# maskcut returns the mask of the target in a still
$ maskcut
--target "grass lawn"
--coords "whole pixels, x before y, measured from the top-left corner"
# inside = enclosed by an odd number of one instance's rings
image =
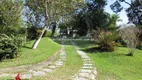
[[[67,60],[63,66],[59,68],[54,72],[49,74],[45,77],[36,77],[31,80],[72,80],[72,76],[78,72],[82,65],[82,61],[80,56],[77,54],[76,49],[72,46],[70,45],[66,45],[65,48],[65,49],[67,56]],[[67,41],[66,40],[65,45],[66,43],[69,44],[71,43]]]
[[[51,56],[61,48],[61,46],[53,41],[49,38],[42,38],[37,48],[38,49],[31,49],[32,45],[34,41],[32,41],[27,44],[23,47],[22,48],[20,54],[20,56],[14,59],[6,60],[5,60],[2,62],[0,62],[0,68],[9,67],[24,65],[33,64],[43,61],[47,59]]]
[[[100,80],[142,80],[142,51],[138,50],[135,51],[134,56],[131,57],[129,56],[124,55],[128,53],[128,49],[123,47],[118,47],[117,46],[116,51],[112,52],[93,52],[86,49],[89,49],[94,46],[94,43],[89,41],[75,41],[81,48],[82,50],[86,51],[92,60],[93,60],[94,64],[97,68],[98,74],[97,79]]]
[[[9,77],[0,77],[0,80],[15,80],[15,78]]]

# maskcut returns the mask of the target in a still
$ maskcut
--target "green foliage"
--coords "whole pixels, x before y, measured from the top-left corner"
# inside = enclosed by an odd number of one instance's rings
[[[52,22],[59,20],[60,16],[64,16],[70,14],[76,9],[76,5],[75,3],[83,1],[84,0],[25,0],[26,4],[25,5],[29,7],[32,12],[33,10],[36,20],[35,22],[38,22],[42,20],[39,20],[39,16],[40,18],[41,16],[45,18],[45,23],[46,25],[48,21],[49,25],[51,21]]]
[[[9,34],[13,33],[17,33],[21,27],[23,25],[21,16],[23,7],[22,4],[23,3],[19,0],[20,1],[14,0],[1,0],[0,3],[0,33],[4,33],[9,35]]]
[[[43,35],[43,37],[50,37],[52,32],[53,31],[49,31],[47,29]]]
[[[141,50],[142,50],[142,42],[140,42],[138,43],[136,48],[137,48]]]
[[[127,17],[128,17],[130,22],[137,25],[142,25],[142,16],[141,11],[142,13],[141,8],[142,10],[141,0],[129,0],[131,1],[125,0],[117,0],[110,6],[113,11],[113,12],[117,13],[122,11],[124,7],[125,6],[121,5],[121,2],[123,2],[129,5],[129,7],[125,9],[126,13],[127,13]]]
[[[37,28],[33,26],[34,27],[31,27],[27,28],[27,34],[28,32],[27,37],[29,40],[34,40],[38,38],[39,36],[39,34],[41,34],[41,31],[37,29],[39,28]]]
[[[16,57],[18,53],[18,47],[20,47],[19,40],[12,38],[11,38],[4,34],[0,35],[1,40],[0,38],[0,60],[10,58],[10,59]]]
[[[111,32],[105,31],[101,31],[98,36],[97,42],[99,45],[99,49],[102,51],[114,51],[115,50],[115,46],[118,45],[118,44],[114,41],[118,38],[116,34]]]
[[[136,43],[139,42],[139,32],[140,34],[139,28],[138,28],[133,25],[130,25],[126,26],[128,25],[123,25],[121,26],[124,28],[120,29],[119,33],[121,37],[125,42],[126,43],[129,50],[128,55],[129,56],[133,56],[134,51],[137,45]]]
[[[108,14],[108,21],[109,19],[108,25],[108,29],[111,30],[116,30],[117,29],[116,25],[117,21],[121,21],[121,19],[119,19],[119,16],[115,14],[112,15]]]

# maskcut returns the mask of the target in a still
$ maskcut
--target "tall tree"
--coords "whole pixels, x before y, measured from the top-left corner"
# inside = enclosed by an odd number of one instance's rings
[[[108,26],[107,24],[108,28],[108,29],[112,30],[117,29],[117,23],[116,25],[117,21],[121,21],[123,20],[119,19],[119,16],[115,14],[110,15],[109,13],[108,15]]]
[[[41,38],[43,34],[46,29],[46,26],[48,26],[48,24],[51,20],[51,22],[55,20],[57,18],[59,18],[59,16],[66,16],[69,14],[67,13],[72,11],[76,8],[74,4],[75,3],[77,2],[74,0],[26,0],[26,5],[34,12],[35,16],[41,15],[42,14],[44,16],[45,20],[45,27],[44,27],[40,36],[35,42],[33,46],[33,49],[36,49],[37,46],[40,41]],[[78,0],[76,1],[80,1],[82,0]]]
[[[82,35],[87,34],[85,35],[90,36],[90,34],[93,29],[97,29],[97,27],[103,28],[107,27],[103,24],[107,22],[107,15],[104,11],[104,7],[106,4],[106,0],[86,0],[86,3],[84,7],[83,8],[79,8],[81,9],[74,15],[73,23],[74,21],[74,26],[76,26],[79,33],[80,35],[80,31],[81,33],[82,31],[81,36],[83,32],[84,34]]]
[[[18,32],[21,27],[23,27],[23,22],[21,17],[22,13],[23,6],[22,1],[18,0],[20,1],[14,0],[1,0],[0,3],[0,33],[4,33],[9,35],[13,33],[13,34]]]
[[[129,5],[129,8],[126,9],[127,15],[129,19],[129,22],[132,23],[136,24],[137,25],[142,25],[142,6],[141,2],[142,2],[141,0],[131,0],[131,2],[130,3],[125,0],[116,0],[116,2],[115,2],[110,6],[112,10],[116,13],[121,12],[122,8],[123,10],[123,5],[122,7],[121,2],[123,2]]]

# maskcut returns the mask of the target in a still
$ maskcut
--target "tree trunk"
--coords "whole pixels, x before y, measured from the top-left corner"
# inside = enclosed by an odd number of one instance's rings
[[[86,21],[85,19],[87,26],[87,32],[86,36],[88,37],[92,36],[90,35],[91,29],[91,25],[88,18],[86,18]]]
[[[32,47],[32,49],[36,49],[44,33],[46,29],[46,27],[48,24],[48,11],[47,4],[47,0],[45,0],[45,20],[46,18],[45,23],[46,24],[42,31],[42,32],[38,39],[36,39]]]
[[[43,29],[41,34],[38,39],[36,39],[32,47],[32,49],[36,49],[44,33],[46,29],[46,25]]]
[[[51,37],[54,37],[55,32],[56,28],[56,25],[54,23],[52,29]]]

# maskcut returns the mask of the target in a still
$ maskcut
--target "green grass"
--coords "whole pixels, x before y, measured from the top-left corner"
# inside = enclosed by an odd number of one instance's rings
[[[73,46],[69,45],[66,45],[65,48],[65,49],[67,56],[67,60],[64,65],[56,70],[55,72],[49,74],[48,73],[46,77],[36,77],[31,80],[72,80],[72,76],[74,75],[78,72],[82,65],[82,61],[80,56],[77,54],[76,50]],[[65,44],[67,43],[70,44],[70,42],[66,41],[68,42],[65,42]]]
[[[9,77],[0,77],[0,80],[15,80],[15,78]]]
[[[94,52],[88,51],[87,53],[86,49],[90,48],[95,45],[91,42],[87,41],[76,41],[76,42],[81,48],[81,49],[86,51],[87,54],[88,52],[89,57],[93,60],[94,64],[97,68],[98,74],[97,79],[100,80],[141,80],[142,78],[142,51],[138,50],[135,50],[134,55],[135,56],[129,57],[131,56],[126,56],[127,52],[128,54],[128,49],[123,47],[117,47],[117,50],[113,52]]]
[[[0,62],[0,68],[9,67],[24,65],[33,64],[43,61],[47,59],[51,56],[57,51],[61,48],[61,46],[50,39],[48,38],[42,38],[37,48],[38,49],[31,49],[31,47],[34,41],[32,41],[29,43],[25,45],[26,46],[22,48],[20,54],[20,56],[14,59],[6,60],[5,60],[2,62]]]

